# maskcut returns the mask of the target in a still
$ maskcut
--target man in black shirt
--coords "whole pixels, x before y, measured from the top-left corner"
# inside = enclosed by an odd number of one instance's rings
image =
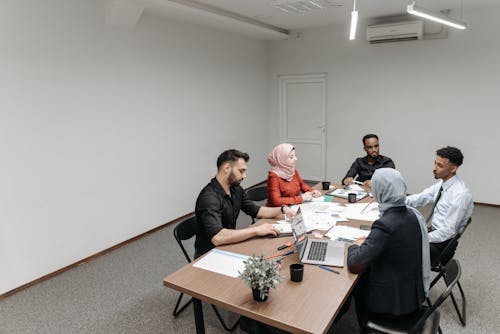
[[[198,197],[195,210],[198,226],[195,244],[195,257],[200,256],[214,247],[226,244],[237,243],[256,236],[276,235],[280,232],[270,224],[266,223],[257,226],[253,225],[243,229],[236,230],[236,223],[240,209],[252,217],[267,218],[274,218],[283,214],[292,217],[296,213],[287,206],[277,207],[259,207],[252,201],[248,199],[246,193],[240,184],[246,176],[248,154],[235,150],[226,150],[217,158],[217,174],[208,185],[203,188]]]
[[[353,183],[356,176],[358,181],[363,183],[363,185],[371,188],[371,178],[375,170],[381,168],[395,168],[394,162],[388,157],[383,156],[379,154],[379,143],[378,136],[374,134],[366,134],[362,140],[364,147],[363,147],[367,154],[365,157],[357,158],[353,163],[348,171],[342,181],[342,185],[349,185]]]

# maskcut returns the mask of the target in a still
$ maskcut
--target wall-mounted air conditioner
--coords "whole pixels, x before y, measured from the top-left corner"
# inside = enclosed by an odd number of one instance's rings
[[[406,21],[404,22],[399,22],[382,24],[372,25],[367,27],[367,39],[371,44],[380,43],[404,41],[413,40],[419,40],[423,39],[423,21]]]

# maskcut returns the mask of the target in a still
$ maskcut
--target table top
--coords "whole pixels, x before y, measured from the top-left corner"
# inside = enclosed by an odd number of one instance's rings
[[[191,296],[222,308],[293,333],[324,333],[329,329],[344,302],[349,295],[357,279],[357,275],[350,273],[346,265],[342,268],[335,267],[341,274],[336,274],[322,269],[315,265],[304,264],[304,274],[302,282],[290,282],[289,264],[299,262],[298,253],[283,258],[281,272],[283,279],[276,288],[270,290],[268,300],[264,302],[258,302],[253,300],[251,289],[239,278],[234,278],[198,268],[192,266],[193,262],[171,274],[164,279],[164,285],[187,294]],[[271,255],[277,253],[277,247],[294,239],[290,237],[272,238],[263,237],[250,239],[240,243],[217,247],[224,250],[247,255],[257,254]],[[351,221],[342,225],[358,226],[367,223],[366,221]],[[271,219],[262,219],[257,223],[275,222]],[[335,198],[336,202],[345,203],[345,200]],[[346,246],[345,257],[347,256],[347,244]]]

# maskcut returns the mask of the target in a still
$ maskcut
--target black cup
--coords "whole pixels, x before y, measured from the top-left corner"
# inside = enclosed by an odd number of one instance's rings
[[[348,193],[348,202],[351,203],[355,203],[356,201],[356,194],[354,193]]]
[[[330,186],[330,182],[328,181],[323,181],[322,184],[322,189],[325,190],[329,190]]]
[[[301,282],[303,278],[304,266],[303,264],[299,263],[295,263],[290,265],[290,277],[291,281],[297,282]]]

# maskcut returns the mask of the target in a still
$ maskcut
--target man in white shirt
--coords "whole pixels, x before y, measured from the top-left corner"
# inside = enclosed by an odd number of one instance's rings
[[[457,148],[448,146],[437,150],[433,171],[435,179],[440,179],[440,181],[419,193],[407,197],[406,204],[415,207],[421,207],[426,205],[433,204],[433,210],[427,220],[432,222],[429,232],[431,262],[432,264],[449,242],[472,215],[473,207],[472,197],[464,182],[456,175],[457,170],[463,161],[463,153]],[[454,244],[444,257],[443,261],[446,262],[453,257],[457,244]]]

